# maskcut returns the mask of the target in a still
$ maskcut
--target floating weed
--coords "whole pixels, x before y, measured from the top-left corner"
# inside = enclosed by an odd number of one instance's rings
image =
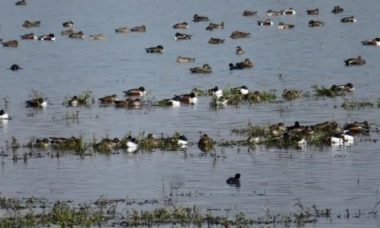
[[[369,101],[365,101],[349,100],[345,100],[341,106],[343,109],[350,110],[355,110],[369,108],[373,108],[375,107],[375,103]],[[379,108],[379,103],[377,105]]]
[[[333,85],[332,87],[328,88],[326,88],[322,86],[321,87],[317,85],[313,85],[312,88],[314,91],[314,95],[317,97],[322,97],[326,96],[327,97],[344,96],[348,93],[350,92],[344,89],[340,89],[339,87]]]
[[[250,103],[267,103],[274,102],[276,99],[275,91],[264,91],[262,92],[256,91],[252,92],[251,94],[251,92],[246,95],[244,95],[244,100],[246,100]]]
[[[282,97],[286,100],[291,101],[289,100],[294,100],[301,97],[302,96],[302,92],[301,90],[293,89],[284,89],[282,95]]]
[[[137,139],[138,143],[140,149],[144,151],[152,151],[156,149],[158,149],[168,151],[176,151],[181,149],[180,145],[178,143],[179,137],[181,136],[180,133],[176,132],[176,133],[169,137],[164,137],[162,134],[159,138],[153,135],[154,134],[149,134],[145,137],[146,136],[142,135]]]
[[[195,95],[200,97],[201,96],[206,96],[210,95],[207,90],[203,90],[198,88],[194,88],[190,91],[195,94]]]
[[[89,106],[93,103],[95,103],[95,101],[93,97],[92,96],[92,91],[88,90],[83,92],[79,95],[75,97],[77,97],[77,105],[82,106]],[[72,100],[73,96],[65,96],[63,104],[69,106],[70,106],[70,101]]]

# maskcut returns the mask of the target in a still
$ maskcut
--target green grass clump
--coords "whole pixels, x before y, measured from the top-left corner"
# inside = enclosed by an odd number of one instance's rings
[[[282,97],[286,100],[291,101],[289,100],[294,100],[301,97],[302,93],[302,91],[301,90],[293,89],[284,89],[282,95]]]
[[[345,100],[341,106],[343,109],[348,110],[356,110],[368,108],[374,108],[376,104],[369,101],[363,101],[349,100]],[[376,105],[379,106],[379,104]]]

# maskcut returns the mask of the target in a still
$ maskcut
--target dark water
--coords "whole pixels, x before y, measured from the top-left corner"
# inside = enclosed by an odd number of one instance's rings
[[[344,98],[319,99],[307,98],[292,102],[234,107],[213,110],[209,108],[209,97],[200,97],[197,105],[174,108],[147,107],[140,110],[129,110],[99,107],[95,104],[88,108],[69,108],[62,105],[65,96],[79,94],[89,89],[95,98],[116,93],[121,99],[123,90],[140,86],[147,88],[149,98],[157,100],[188,92],[193,88],[209,89],[216,85],[222,88],[246,85],[252,90],[266,91],[275,89],[279,98],[284,88],[295,88],[310,92],[313,84],[327,86],[352,82],[356,91],[345,98],[352,100],[377,100],[380,96],[377,82],[380,71],[378,60],[380,48],[361,46],[360,41],[379,36],[380,21],[378,14],[380,7],[377,0],[355,1],[209,1],[172,1],[70,0],[64,1],[48,0],[30,1],[26,7],[16,7],[12,1],[0,3],[0,37],[5,40],[18,39],[19,35],[31,32],[40,35],[52,32],[58,36],[55,42],[21,41],[18,48],[0,48],[0,97],[9,99],[8,111],[14,120],[0,123],[0,147],[5,150],[5,142],[15,136],[22,144],[34,137],[83,135],[86,139],[106,137],[121,137],[130,132],[136,135],[143,132],[170,135],[177,131],[185,134],[193,142],[197,142],[202,131],[217,140],[232,139],[230,130],[248,123],[265,124],[282,121],[289,125],[298,120],[307,125],[334,119],[339,123],[368,120],[375,129],[379,123],[379,108],[347,111],[340,108]],[[240,210],[254,216],[264,214],[267,209],[276,212],[290,211],[299,199],[306,205],[316,204],[342,214],[346,208],[368,212],[379,198],[379,144],[357,140],[354,146],[345,148],[307,148],[301,151],[288,151],[260,148],[249,151],[245,148],[218,148],[217,153],[226,157],[218,160],[202,156],[196,146],[192,146],[185,152],[159,152],[87,157],[65,156],[59,159],[45,157],[25,163],[14,163],[8,158],[3,158],[0,174],[0,190],[3,194],[20,197],[33,195],[53,199],[95,200],[102,194],[111,198],[124,197],[139,198],[163,198],[172,191],[178,193],[174,199],[180,204],[199,205],[203,208],[216,208]],[[295,24],[294,30],[279,30],[275,27],[258,27],[256,21],[267,18],[265,12],[269,9],[277,10],[293,7],[298,13],[294,16],[271,17],[276,26],[280,21]],[[49,99],[50,105],[44,110],[32,110],[24,107],[24,101],[29,99],[33,89],[42,93]],[[59,35],[63,22],[70,19],[74,21],[76,30],[82,30],[87,37],[83,40],[74,40]],[[379,226],[379,221],[368,217],[347,223],[343,221],[321,222],[320,226],[357,227],[356,221],[362,226]],[[208,23],[193,23],[191,19],[194,13],[207,16],[215,23],[225,22],[225,29],[211,32],[204,30]],[[191,27],[184,32],[195,35],[189,41],[175,41],[172,24],[188,21]],[[229,72],[227,63],[240,61],[249,57],[255,64],[254,69]],[[147,25],[147,33],[116,34],[113,29],[123,26],[136,26],[143,24]],[[213,67],[212,75],[192,75],[187,68],[208,63]],[[344,67],[343,59],[362,55],[368,63],[361,67]],[[242,185],[239,190],[225,185],[225,179],[237,172],[242,173]],[[236,30],[251,32],[251,38],[234,40],[229,38],[230,33]],[[166,47],[163,55],[146,54],[143,48],[159,45]],[[197,62],[189,64],[176,64],[175,59],[180,55],[195,57]],[[20,25],[26,20],[42,20],[39,28],[26,29]],[[310,19],[320,19],[327,24],[321,28],[310,28],[306,25]],[[227,39],[223,45],[210,45],[206,42],[211,36]],[[351,24],[341,24],[339,18],[354,15],[359,22]],[[241,15],[244,9],[258,10],[258,16],[246,18]],[[103,41],[91,41],[88,36],[102,32],[107,38]],[[330,10],[339,3],[346,11],[335,16]],[[307,16],[305,10],[319,7],[320,16]],[[79,110],[79,122],[68,120],[64,117]],[[17,73],[7,70],[14,62],[25,68]],[[235,56],[234,51],[238,44],[247,52],[244,56]],[[192,193],[192,197],[182,197],[182,193]],[[379,134],[371,134],[370,138],[379,139]],[[0,109],[5,105],[0,100]]]

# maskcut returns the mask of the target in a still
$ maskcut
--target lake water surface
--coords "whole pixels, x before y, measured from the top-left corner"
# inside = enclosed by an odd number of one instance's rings
[[[139,152],[135,154],[122,153],[107,156],[98,154],[88,157],[65,155],[59,159],[50,157],[45,153],[43,158],[13,163],[10,151],[5,147],[14,135],[24,145],[33,137],[59,137],[82,136],[86,139],[108,137],[122,137],[129,133],[136,135],[142,132],[169,135],[177,131],[184,134],[196,144],[201,133],[206,133],[217,141],[232,139],[231,129],[244,126],[248,123],[263,125],[280,122],[290,125],[298,120],[304,125],[334,120],[341,124],[348,122],[368,120],[374,130],[380,125],[379,108],[348,111],[340,108],[344,98],[304,98],[291,102],[282,102],[281,93],[284,88],[294,88],[312,92],[311,86],[315,84],[328,87],[334,84],[354,83],[355,91],[345,99],[376,101],[380,96],[377,83],[380,75],[379,48],[360,45],[360,41],[379,36],[380,21],[378,0],[354,1],[304,1],[288,0],[250,1],[246,0],[230,1],[194,0],[190,1],[118,0],[38,0],[30,0],[26,7],[16,7],[12,1],[0,3],[0,38],[5,40],[18,39],[21,34],[32,32],[38,35],[53,33],[58,37],[54,42],[32,41],[21,40],[18,48],[0,48],[0,98],[9,100],[7,110],[13,120],[0,122],[0,149],[11,156],[3,157],[0,169],[0,192],[6,196],[25,197],[33,195],[51,200],[70,199],[81,202],[95,200],[102,195],[110,198],[163,199],[171,192],[175,191],[174,200],[180,205],[197,205],[204,209],[230,209],[243,212],[252,217],[263,215],[268,210],[280,213],[292,211],[296,202],[333,209],[336,214],[343,213],[347,209],[368,213],[379,199],[380,169],[379,143],[358,138],[353,147],[331,148],[319,148],[307,147],[301,151],[258,148],[254,150],[246,148],[217,148],[216,152],[223,158],[206,157],[194,144],[184,152]],[[158,100],[189,92],[195,87],[205,90],[217,86],[222,88],[246,85],[252,90],[266,91],[275,90],[280,102],[226,107],[217,110],[209,108],[210,97],[200,97],[197,105],[174,108],[146,107],[140,110],[131,110],[100,107],[97,102],[89,107],[69,108],[62,105],[64,98],[90,90],[95,99],[112,93],[122,97],[124,90],[141,86],[147,89],[149,99]],[[356,219],[347,220],[320,221],[314,227],[380,227],[380,220],[366,215]],[[294,30],[279,30],[275,27],[259,27],[256,22],[267,18],[265,12],[269,9],[278,10],[293,7],[298,14],[291,16],[271,17],[276,26],[281,21],[295,25]],[[33,90],[43,93],[51,103],[43,111],[25,108],[24,101],[30,99]],[[70,19],[74,21],[76,30],[82,30],[87,37],[82,40],[71,39],[59,35],[63,28],[61,23]],[[187,20],[190,27],[185,33],[194,34],[191,40],[175,42],[173,24]],[[208,16],[213,23],[225,22],[224,30],[206,31],[207,22],[194,23],[190,20],[195,13]],[[254,69],[229,72],[228,63],[241,61],[249,57],[255,64]],[[123,26],[136,26],[143,24],[147,25],[147,33],[116,34],[113,29]],[[366,59],[366,65],[359,67],[345,67],[342,60],[359,55]],[[191,74],[188,68],[205,64],[212,65],[213,73],[209,75]],[[238,172],[242,174],[242,188],[229,187],[224,180]],[[251,38],[233,40],[228,36],[235,30],[250,32]],[[159,45],[165,46],[165,54],[146,54],[144,48]],[[195,64],[178,64],[175,60],[179,55],[196,57]],[[41,20],[41,27],[26,29],[21,26],[24,20]],[[326,23],[323,28],[310,28],[306,25],[310,19],[319,19]],[[358,23],[342,24],[340,18],[353,15],[357,18]],[[223,45],[208,45],[209,37],[225,38]],[[104,33],[107,38],[103,41],[89,40],[89,34]],[[258,16],[242,17],[244,9],[258,10]],[[319,7],[320,16],[308,16],[305,10]],[[336,16],[330,10],[338,4],[344,8],[344,12]],[[14,62],[25,68],[17,72],[7,70]],[[235,48],[239,44],[247,53],[242,56],[235,56]],[[64,118],[79,110],[79,122]],[[373,132],[368,138],[378,140],[380,134]],[[0,109],[4,107],[4,101],[0,100]],[[191,197],[183,195],[191,192]]]

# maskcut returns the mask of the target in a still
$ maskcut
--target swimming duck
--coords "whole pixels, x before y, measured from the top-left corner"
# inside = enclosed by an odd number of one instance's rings
[[[5,120],[9,119],[9,117],[7,113],[2,109],[0,111],[0,120]]]
[[[16,40],[3,41],[1,38],[0,41],[4,47],[18,47],[18,41]]]
[[[375,38],[362,41],[360,42],[364,45],[369,46],[380,46],[380,38],[378,37]]]
[[[116,94],[105,96],[104,97],[97,99],[103,104],[110,104],[114,103],[114,102],[119,99],[117,99],[117,95]]]
[[[144,96],[146,93],[145,88],[143,87],[138,87],[140,88],[135,88],[125,91],[123,91],[125,95],[125,96],[138,97]]]
[[[47,105],[47,101],[40,97],[40,98],[33,99],[31,100],[27,100],[26,103],[26,107],[46,107]]]
[[[196,104],[197,102],[197,98],[195,94],[196,93],[190,92],[192,93],[188,94],[177,95],[174,97],[178,97],[180,102],[186,104]]]
[[[232,70],[240,70],[245,68],[239,63],[238,63],[234,65],[233,63],[229,63],[229,69]]]
[[[69,103],[68,101],[69,106],[73,107],[77,107],[79,103],[79,100],[77,96],[73,96],[69,101]]]
[[[118,108],[131,108],[129,109],[136,108],[141,108],[142,106],[142,102],[139,98],[131,99],[133,98],[128,98],[125,100],[115,100],[115,107]]]
[[[176,61],[179,63],[186,63],[195,62],[195,58],[182,56],[178,56]]]
[[[85,37],[83,32],[81,31],[77,31],[79,32],[75,32],[71,33],[68,37],[70,38],[77,39],[84,39]]]
[[[178,96],[175,96],[171,99],[164,99],[158,102],[158,105],[161,106],[165,106],[180,107],[180,101]]]
[[[313,9],[306,10],[306,11],[308,15],[319,15],[319,9],[317,8]]]
[[[272,26],[273,24],[273,22],[269,19],[265,19],[267,20],[261,21],[262,20],[257,21],[258,25],[261,26]]]
[[[352,23],[357,22],[357,21],[354,16],[348,16],[350,17],[345,17],[341,19],[341,22],[344,23]]]
[[[332,11],[332,13],[336,14],[340,13],[344,11],[343,7],[342,9],[338,4],[336,7],[335,5]]]
[[[283,15],[283,12],[279,11],[269,10],[268,9],[266,13],[268,17],[269,16],[279,16]]]
[[[21,0],[19,1],[18,1],[14,4],[18,6],[23,6],[27,5],[27,4],[26,0]]]
[[[243,49],[239,46],[237,46],[236,49],[235,54],[238,55],[243,55],[245,53]]]
[[[246,38],[250,36],[250,33],[247,32],[235,31],[231,33],[230,38],[235,39],[242,38]]]
[[[144,25],[140,25],[142,26],[136,26],[131,28],[130,31],[133,32],[146,32],[146,26]]]
[[[340,85],[335,85],[335,84],[331,86],[330,90],[339,92],[341,91],[346,92],[350,92],[354,91],[354,87],[352,83],[346,83],[348,84]]]
[[[39,27],[41,22],[39,21],[33,21],[25,20],[23,24],[22,25],[23,27],[28,28],[35,27]]]
[[[346,66],[355,65],[362,65],[366,63],[366,62],[360,55],[356,58],[351,58],[344,60]]]
[[[188,29],[189,27],[188,23],[186,22],[179,22],[181,23],[177,23],[173,25],[173,28],[176,29]]]
[[[223,96],[223,90],[219,89],[216,85],[214,88],[208,90],[209,93],[213,95],[211,96],[217,97],[215,98],[219,98]]]
[[[226,39],[215,38],[211,37],[208,42],[210,44],[223,44],[225,40]]]
[[[27,40],[37,40],[37,36],[33,33],[29,33],[19,36],[22,38],[20,39]]]
[[[203,152],[208,152],[214,149],[214,143],[213,139],[208,136],[207,134],[203,134],[199,140],[198,143],[198,148]]]
[[[55,39],[55,35],[52,33],[51,33],[47,35],[42,35],[38,37],[38,40],[45,41],[54,41]]]
[[[164,53],[164,47],[161,45],[157,45],[156,47],[152,47],[146,48],[146,52],[149,53]]]
[[[338,133],[334,135],[330,138],[331,144],[333,146],[341,146],[343,145],[350,146],[354,144],[354,137],[349,133]]]
[[[249,90],[247,86],[244,85],[240,87],[233,88],[232,91],[234,91],[238,92],[243,95],[247,95],[249,92]]]
[[[205,16],[199,16],[198,14],[194,14],[193,18],[193,22],[196,22],[209,21],[209,18]]]
[[[257,11],[245,10],[244,10],[242,15],[245,16],[256,16],[257,15]]]
[[[90,35],[90,37],[89,35],[90,39],[95,40],[105,40],[106,39],[105,35],[104,35],[100,33],[98,34]]]
[[[219,23],[221,24],[213,23],[209,23],[209,24],[206,28],[206,30],[213,31],[211,30],[218,29],[224,29],[224,22]]]
[[[282,30],[287,29],[291,29],[295,27],[293,24],[286,24],[282,22],[280,22],[277,27],[277,28]]]
[[[230,70],[240,69],[251,68],[254,66],[252,62],[251,62],[249,58],[246,58],[244,61],[240,62],[239,62],[234,65],[231,63],[229,64]]]
[[[73,27],[74,26],[74,22],[70,20],[65,22],[64,23],[63,21],[62,26],[66,28]]]
[[[177,144],[179,145],[181,149],[187,148],[188,144],[188,142],[187,138],[183,135],[181,135],[178,139],[178,140]]]
[[[128,136],[126,145],[127,147],[127,152],[133,153],[137,151],[138,149],[138,144],[136,139],[130,136]]]
[[[296,12],[293,8],[289,8],[287,9],[281,10],[282,14],[285,15],[295,15],[296,13]]]
[[[370,127],[368,121],[359,122],[355,121],[356,122],[350,123],[345,124],[344,128],[343,128],[345,132],[348,132],[352,134],[368,134],[370,130]]]
[[[12,64],[10,68],[9,69],[13,71],[16,71],[24,68],[21,67],[17,64]]]
[[[175,35],[174,39],[177,40],[187,40],[191,39],[192,35],[183,33],[177,33],[179,32],[175,33]]]
[[[100,142],[95,145],[95,148],[99,148],[103,146],[105,146],[107,150],[111,151],[120,147],[121,142],[120,142],[119,138],[115,137],[117,138],[111,139],[107,138],[103,138]]]
[[[128,33],[129,31],[128,27],[118,27],[120,28],[116,28],[115,31],[117,33]]]
[[[308,26],[311,27],[320,27],[324,26],[324,22],[316,20],[311,20],[308,22]]]
[[[196,67],[188,69],[192,72],[190,73],[212,73],[212,69],[211,66],[207,65],[209,64],[205,64],[201,67]]]
[[[238,173],[236,173],[234,177],[229,177],[226,181],[226,183],[230,185],[237,186],[237,187],[240,186],[240,179],[241,175]]]

